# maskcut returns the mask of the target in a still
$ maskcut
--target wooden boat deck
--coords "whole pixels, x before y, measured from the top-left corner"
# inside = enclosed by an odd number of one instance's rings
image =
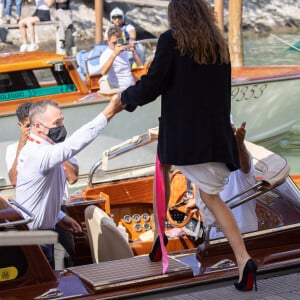
[[[176,278],[193,277],[193,272],[191,267],[169,256],[169,266],[166,274],[162,274],[162,267],[161,262],[154,263],[150,261],[148,255],[142,255],[124,259],[116,260],[113,264],[109,261],[98,264],[85,265],[68,268],[69,272],[70,271],[82,279],[92,290],[95,293],[106,291],[113,290],[120,286],[123,288],[133,287],[139,284],[150,284],[160,282],[164,280],[171,280]],[[130,270],[128,267],[130,264]]]

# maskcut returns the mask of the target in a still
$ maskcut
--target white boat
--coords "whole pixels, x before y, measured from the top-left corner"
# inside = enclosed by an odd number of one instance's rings
[[[231,105],[234,122],[238,125],[245,120],[247,123],[247,138],[249,141],[263,143],[270,139],[280,138],[284,133],[285,135],[300,118],[300,107],[299,103],[300,95],[300,65],[288,65],[284,66],[253,66],[234,68],[232,70],[232,105]]]

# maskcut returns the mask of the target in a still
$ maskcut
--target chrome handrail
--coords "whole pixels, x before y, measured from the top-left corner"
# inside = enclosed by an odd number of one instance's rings
[[[102,158],[95,163],[91,168],[88,175],[88,186],[91,187],[92,185],[92,181],[94,174],[99,167],[104,165],[104,169],[101,170],[107,170],[108,159],[109,160],[116,157],[117,157],[135,149],[153,142],[157,140],[158,131],[158,127],[157,127],[150,129],[145,133],[141,135],[131,138],[122,143],[112,147],[109,149],[103,152],[102,157]]]
[[[8,200],[9,204],[13,205],[15,206],[29,217],[29,218],[22,220],[15,221],[5,220],[5,222],[1,223],[0,224],[0,228],[8,227],[12,226],[23,225],[31,222],[34,220],[35,216],[25,208],[13,199],[9,198]]]

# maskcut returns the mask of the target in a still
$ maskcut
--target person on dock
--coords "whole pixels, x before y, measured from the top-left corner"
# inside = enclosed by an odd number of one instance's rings
[[[13,0],[6,0],[6,9],[5,7],[6,13],[6,24],[10,24],[12,19],[12,12]],[[22,6],[22,0],[14,0],[15,2],[16,8],[15,13],[16,11],[16,23],[18,24],[20,20],[21,16]]]
[[[64,54],[71,55],[71,49],[74,45],[74,37],[76,34],[76,30],[73,24],[72,17],[72,12],[70,6],[70,0],[56,0],[55,3],[55,10],[54,14],[55,20],[59,21],[58,22],[57,31],[57,40],[59,41],[58,50],[59,48],[61,54]]]
[[[20,47],[20,52],[33,51],[37,50],[39,48],[37,44],[36,45],[35,28],[35,24],[39,22],[50,21],[50,8],[53,4],[55,0],[35,0],[36,9],[32,16],[27,17],[23,18],[19,21],[19,29],[21,34],[22,40],[22,44]],[[30,44],[28,44],[28,39],[26,29],[28,29],[30,36]],[[31,2],[34,0],[29,0],[27,1]]]
[[[4,17],[5,11],[5,0],[0,0],[0,25],[4,24],[5,22],[6,24],[6,20],[1,19]]]
[[[230,199],[251,187],[256,183],[255,171],[251,155],[244,142],[246,133],[246,129],[245,128],[246,124],[244,121],[239,128],[233,127],[239,153],[240,163],[240,168],[230,173],[227,181],[224,190],[220,192],[220,196],[223,201]],[[258,228],[258,221],[256,213],[256,201],[254,199],[240,205],[232,209],[233,214],[236,220],[241,233],[256,231]],[[209,233],[209,238],[212,239],[224,237],[223,232],[218,228],[217,223],[214,227],[215,219],[200,197],[199,189],[196,191],[196,198],[190,199],[186,205],[187,208],[192,210],[196,209],[200,209],[202,214],[204,217],[204,222],[205,228],[210,228]],[[243,198],[238,197],[229,204],[238,202]]]
[[[243,291],[252,290],[254,284],[256,289],[256,263],[250,258],[234,217],[230,209],[222,200],[219,194],[224,188],[229,174],[239,168],[239,157],[236,143],[230,120],[231,106],[231,68],[229,51],[224,38],[217,25],[213,11],[206,0],[170,0],[168,7],[168,17],[170,29],[160,35],[153,61],[150,66],[148,73],[139,80],[135,85],[112,97],[112,101],[119,101],[120,108],[124,108],[128,111],[133,111],[138,107],[160,98],[162,110],[159,120],[158,150],[156,174],[156,197],[154,203],[156,226],[155,238],[151,252],[149,256],[152,261],[163,259],[163,272],[167,258],[162,243],[167,244],[167,238],[164,234],[165,211],[160,211],[156,208],[166,209],[170,194],[170,181],[169,172],[173,164],[192,182],[200,189],[200,196],[215,218],[227,238],[235,256],[239,272],[239,280],[234,284],[237,289]]]
[[[24,102],[17,108],[16,113],[18,120],[18,125],[20,129],[20,134],[19,141],[15,143],[8,145],[6,152],[6,163],[8,171],[9,180],[13,186],[16,186],[17,174],[17,166],[19,154],[21,150],[27,142],[30,132],[29,111],[32,105],[32,102]],[[66,250],[70,257],[71,261],[73,261],[75,256],[75,247],[74,243],[73,236],[58,224],[55,225],[55,230],[59,235],[59,242]],[[77,182],[78,178],[78,173],[79,169],[76,157],[72,157],[67,161],[63,162],[63,167],[66,177],[66,179],[69,184],[73,184]],[[67,184],[65,184],[65,192],[62,201],[64,202],[69,200],[69,193]]]
[[[29,114],[30,126],[30,133],[26,142],[19,154],[17,165],[16,200],[36,217],[28,226],[32,230],[53,230],[58,223],[67,230],[73,233],[81,232],[82,230],[79,224],[73,219],[61,211],[62,200],[64,195],[66,178],[62,163],[73,157],[92,142],[102,131],[106,126],[110,119],[119,111],[119,107],[111,101],[98,116],[84,125],[66,139],[67,132],[64,126],[64,117],[61,110],[56,102],[49,100],[43,100],[32,104]],[[42,248],[50,264],[54,267],[54,249],[53,245],[41,245]]]

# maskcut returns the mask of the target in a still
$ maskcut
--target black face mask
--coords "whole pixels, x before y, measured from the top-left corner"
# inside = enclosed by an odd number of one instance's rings
[[[63,124],[63,126],[51,128],[49,128],[49,131],[47,135],[53,142],[58,143],[63,142],[65,139],[67,135],[67,132],[64,126]]]

